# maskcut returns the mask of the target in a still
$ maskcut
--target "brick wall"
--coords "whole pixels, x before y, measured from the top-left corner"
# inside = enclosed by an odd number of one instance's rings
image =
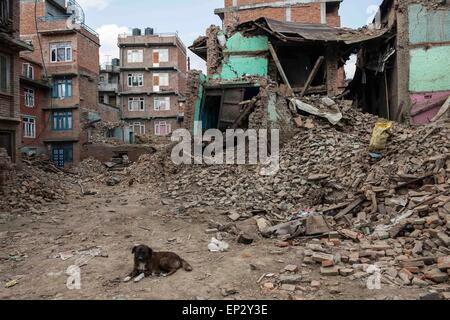
[[[247,9],[234,12],[226,12],[224,15],[224,26],[225,28],[248,21],[255,20],[259,18],[264,17],[281,21],[287,21],[288,16],[286,7],[282,8],[276,7],[267,8],[261,8]],[[291,5],[290,21],[301,23],[312,23],[321,24],[321,3],[318,2],[310,3]],[[340,19],[338,10],[338,6],[331,4],[327,4],[326,20],[328,25],[337,27],[340,26]],[[279,0],[238,0],[236,5],[240,6],[252,4],[264,4],[268,3],[279,2]],[[225,0],[225,8],[230,8],[233,4],[233,0]]]

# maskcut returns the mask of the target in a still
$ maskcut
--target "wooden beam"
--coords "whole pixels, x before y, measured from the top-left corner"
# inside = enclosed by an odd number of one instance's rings
[[[324,56],[320,56],[316,62],[310,74],[309,75],[304,87],[300,95],[300,98],[303,97],[309,88],[311,84],[315,78],[324,60]]]
[[[278,70],[284,82],[288,87],[291,93],[292,92],[293,92],[292,88],[281,64],[277,54],[272,44],[269,41],[269,49],[272,56],[276,64]]]
[[[444,104],[441,108],[438,113],[431,121],[432,122],[436,122],[438,120],[450,110],[450,95],[447,100],[446,100]]]

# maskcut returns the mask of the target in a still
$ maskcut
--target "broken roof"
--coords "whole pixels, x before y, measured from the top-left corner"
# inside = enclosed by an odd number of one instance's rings
[[[347,44],[351,44],[358,43],[380,37],[387,32],[387,29],[373,30],[366,28],[356,30],[354,29],[333,27],[321,24],[306,24],[302,23],[284,22],[265,18],[261,18],[256,20],[240,24],[236,29],[236,31],[241,31],[245,33],[260,31],[264,33],[268,33],[278,38],[283,41],[313,41],[336,42],[341,42]]]

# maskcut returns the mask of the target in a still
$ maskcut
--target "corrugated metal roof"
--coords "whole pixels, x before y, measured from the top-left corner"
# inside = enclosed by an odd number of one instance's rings
[[[258,28],[282,39],[294,41],[314,41],[337,42],[343,42],[347,44],[359,43],[379,37],[383,35],[388,31],[387,29],[375,30],[367,29],[367,28],[358,30],[345,28],[338,28],[320,24],[306,24],[302,23],[284,22],[265,18],[261,18],[257,20],[244,23],[237,27],[237,31],[246,31],[250,32],[256,28]]]

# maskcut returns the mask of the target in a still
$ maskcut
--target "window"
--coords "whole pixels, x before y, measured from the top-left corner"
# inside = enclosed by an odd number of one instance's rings
[[[169,50],[167,49],[157,49],[153,50],[153,63],[154,67],[159,67],[159,64],[162,62],[169,62]]]
[[[154,110],[157,111],[169,111],[170,109],[170,101],[171,103],[170,97],[155,97],[154,100]]]
[[[145,135],[146,130],[145,129],[145,125],[139,122],[134,122],[131,127],[131,129],[134,133],[136,135]]]
[[[27,138],[36,138],[36,119],[33,117],[29,117],[27,116],[23,118],[24,130],[24,137]]]
[[[72,47],[71,43],[57,43],[55,44],[51,44],[50,47],[51,57],[51,61],[52,63],[61,62],[68,62],[72,61]]]
[[[129,98],[128,103],[128,107],[129,111],[145,111],[145,99],[143,98]]]
[[[0,25],[2,26],[11,24],[10,23],[10,9],[9,4],[10,6],[10,1],[8,0],[0,0]]]
[[[144,75],[142,74],[128,74],[128,87],[142,87],[144,84]]]
[[[52,114],[52,130],[59,131],[65,131],[72,130],[73,128],[73,115],[72,111],[54,111]]]
[[[35,91],[32,89],[25,88],[24,90],[25,102],[25,106],[31,108],[35,106]]]
[[[63,78],[61,79],[55,79],[53,80],[52,93],[52,98],[56,98],[63,99],[72,97],[72,79]]]
[[[8,93],[10,89],[10,57],[6,55],[0,54],[0,91]]]
[[[127,61],[130,63],[142,63],[143,61],[143,50],[128,50],[127,53]]]
[[[105,76],[100,76],[99,78],[99,82],[103,83],[104,81],[105,83]]]
[[[30,79],[34,79],[34,70],[33,66],[29,63],[24,63],[22,66],[23,71],[22,69],[23,76]]]
[[[171,133],[171,124],[166,122],[167,121],[159,121],[155,123],[155,135],[159,136],[163,136],[168,135]]]
[[[169,86],[169,74],[167,73],[155,73],[153,76],[153,91],[158,92],[160,91],[160,87],[163,86]]]

